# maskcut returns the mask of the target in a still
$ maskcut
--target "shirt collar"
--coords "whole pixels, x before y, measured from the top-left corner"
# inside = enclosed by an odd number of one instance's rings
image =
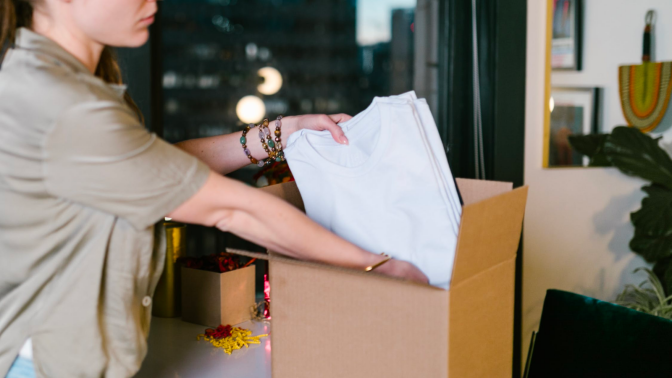
[[[55,42],[50,39],[27,28],[22,27],[17,30],[15,42],[16,48],[34,51],[42,53],[52,58],[54,63],[58,65],[65,65],[77,73],[91,73],[85,65]]]
[[[15,38],[16,48],[38,52],[44,54],[52,59],[54,64],[67,67],[76,73],[84,74],[93,77],[95,77],[84,64],[54,41],[25,27],[17,28],[16,40]],[[122,98],[127,88],[127,85],[104,83]]]
[[[123,98],[127,89],[127,85],[123,84],[112,84],[106,83],[108,87],[109,87],[116,92],[119,97]]]

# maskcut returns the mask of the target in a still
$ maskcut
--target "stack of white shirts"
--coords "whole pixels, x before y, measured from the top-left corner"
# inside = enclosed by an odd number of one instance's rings
[[[385,252],[394,258],[414,263],[429,279],[430,284],[448,289],[452,275],[461,211],[461,201],[435,124],[425,99],[418,99],[413,91],[398,96],[376,97],[368,108],[340,126],[349,140],[349,145],[337,144],[328,131],[302,130],[291,135],[288,140],[285,155],[295,179],[309,217],[329,230],[364,249],[376,253]]]

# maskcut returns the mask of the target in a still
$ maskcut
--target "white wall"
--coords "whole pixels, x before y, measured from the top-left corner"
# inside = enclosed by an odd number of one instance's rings
[[[532,331],[537,330],[546,290],[552,288],[570,291],[605,300],[613,301],[626,283],[639,283],[644,277],[631,274],[634,269],[646,263],[628,249],[628,243],[634,232],[628,214],[639,208],[643,194],[639,188],[645,183],[637,179],[626,177],[614,168],[582,168],[542,169],[542,145],[543,141],[546,33],[546,0],[528,0],[527,72],[525,164],[525,182],[530,188],[524,229],[523,298],[522,350],[525,358]],[[626,124],[619,106],[617,74],[618,64],[634,64],[641,61],[644,15],[651,7],[659,12],[656,33],[656,60],[672,60],[672,0],[585,0],[583,70],[579,72],[553,72],[552,85],[571,86],[597,86],[605,88],[603,127],[608,133],[614,126]],[[672,129],[662,134],[666,144],[672,139]]]

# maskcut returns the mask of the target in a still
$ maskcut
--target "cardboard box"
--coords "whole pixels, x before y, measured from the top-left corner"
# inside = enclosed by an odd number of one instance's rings
[[[182,287],[182,320],[210,327],[216,327],[220,325],[234,325],[251,319],[250,307],[255,304],[255,266],[251,265],[244,268],[222,273],[213,272],[183,267],[181,271]]]
[[[511,183],[457,179],[465,205],[463,211],[450,291],[381,275],[288,258],[276,253],[262,254],[239,251],[231,252],[270,260],[272,335],[272,374],[274,378],[399,377],[443,377],[458,378],[481,377],[511,377],[513,346],[514,289],[515,256],[519,243],[527,195],[527,187],[512,190]],[[300,196],[295,183],[287,183],[265,189],[302,208]]]

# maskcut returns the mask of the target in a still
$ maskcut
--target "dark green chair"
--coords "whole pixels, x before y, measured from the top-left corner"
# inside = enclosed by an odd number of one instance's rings
[[[672,321],[643,313],[610,303],[571,293],[557,290],[548,290],[545,300],[539,330],[531,344],[525,373],[528,378],[566,377],[571,378],[585,377],[596,378],[603,377],[672,378]]]

